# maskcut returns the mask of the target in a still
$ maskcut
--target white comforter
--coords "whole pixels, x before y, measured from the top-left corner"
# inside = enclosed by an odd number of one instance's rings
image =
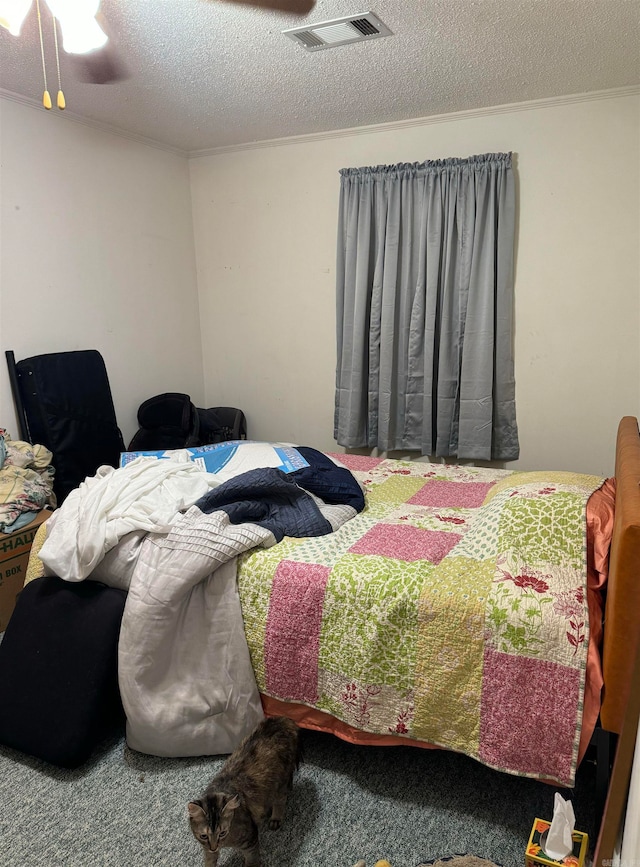
[[[127,720],[127,742],[133,749],[157,755],[183,756],[230,753],[264,716],[247,646],[236,582],[236,555],[252,547],[276,543],[271,532],[252,524],[231,525],[225,512],[218,511],[206,516],[195,506],[178,520],[168,535],[149,535],[138,541],[139,552],[133,569],[130,545],[122,549],[131,576],[119,642],[119,684]],[[116,577],[121,574],[117,556],[111,560],[111,573]],[[102,580],[109,582],[109,575],[101,571]]]
[[[46,574],[59,576],[69,581],[80,581],[89,576],[104,557],[124,536],[136,530],[158,533],[168,532],[177,520],[182,510],[192,505],[210,489],[219,485],[220,481],[213,475],[204,472],[177,452],[175,458],[162,460],[142,456],[119,470],[104,465],[68,495],[61,508],[54,513],[48,523],[47,537],[40,554]]]

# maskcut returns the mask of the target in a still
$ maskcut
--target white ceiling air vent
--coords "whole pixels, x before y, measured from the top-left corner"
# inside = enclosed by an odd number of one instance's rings
[[[359,14],[323,22],[311,26],[294,28],[282,31],[287,36],[309,51],[316,51],[346,44],[368,40],[393,34],[380,20],[373,12]]]

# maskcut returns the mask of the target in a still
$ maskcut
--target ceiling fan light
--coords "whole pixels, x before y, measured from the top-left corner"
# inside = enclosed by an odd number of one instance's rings
[[[13,36],[19,36],[22,25],[31,6],[32,0],[0,0],[0,25],[9,31]]]
[[[84,54],[103,47],[109,39],[95,20],[91,19],[76,20],[72,19],[59,19],[63,37],[63,48],[67,53],[76,54]]]
[[[84,54],[103,47],[109,39],[96,20],[95,16],[100,4],[100,0],[54,0],[46,0],[53,16],[58,19],[63,34],[63,48],[67,53],[78,54]]]

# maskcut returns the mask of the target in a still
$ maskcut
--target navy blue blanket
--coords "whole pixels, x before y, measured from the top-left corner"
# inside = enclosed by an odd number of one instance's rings
[[[351,506],[357,513],[364,508],[364,496],[359,484],[348,469],[338,467],[324,454],[308,447],[299,447],[298,450],[308,462],[309,466],[288,474],[274,468],[251,470],[227,481],[198,500],[195,505],[205,514],[221,509],[226,511],[232,524],[251,522],[270,530],[279,542],[284,536],[301,537],[325,535],[333,531],[331,524],[322,514],[314,501],[306,492],[311,492],[330,505],[341,504]]]
[[[288,475],[299,485],[317,496],[329,505],[339,504],[351,505],[358,513],[364,509],[365,501],[363,490],[353,475],[348,469],[337,466],[329,457],[313,448],[300,446],[296,449],[308,461],[309,466],[293,472]]]

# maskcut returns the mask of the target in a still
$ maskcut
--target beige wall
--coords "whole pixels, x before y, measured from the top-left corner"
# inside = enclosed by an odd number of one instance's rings
[[[516,278],[516,373],[522,468],[557,467],[611,474],[616,423],[622,414],[640,414],[640,179],[640,98],[638,94],[517,108],[250,148],[190,160],[0,98],[0,349],[14,349],[18,358],[41,352],[94,347],[105,356],[119,421],[128,440],[135,429],[135,408],[148,396],[166,390],[188,391],[199,405],[237,405],[246,411],[252,438],[281,439],[332,449],[335,354],[335,237],[340,168],[512,149],[516,158],[520,206]],[[4,359],[0,358],[0,425],[16,430]]]
[[[510,467],[567,469],[612,474],[616,426],[622,414],[640,415],[640,216],[640,99],[637,93],[615,97],[559,101],[414,124],[241,149],[192,159],[190,163],[207,404],[240,405],[247,413],[251,438],[282,439],[332,449],[335,360],[335,255],[339,168],[512,150],[516,158],[519,199],[516,276],[516,380],[521,459]]]
[[[43,352],[96,348],[103,354],[108,372],[118,420],[127,442],[137,427],[134,415],[141,401],[158,392],[174,390],[193,394],[198,403],[203,396],[202,362],[187,159],[6,99],[0,99],[0,153],[2,169],[0,195],[0,422],[16,439],[18,435],[4,357],[5,349],[13,349],[18,359]]]

